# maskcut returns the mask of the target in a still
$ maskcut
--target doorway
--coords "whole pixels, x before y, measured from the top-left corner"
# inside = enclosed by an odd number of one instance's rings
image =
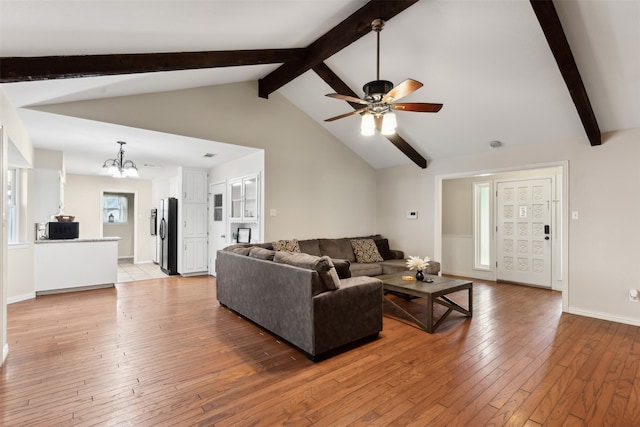
[[[102,227],[102,233],[103,237],[120,237],[118,244],[118,259],[131,259],[135,264],[136,232],[136,197],[135,193],[131,193],[115,191],[103,191],[102,196],[102,209],[101,213]]]
[[[566,279],[565,265],[568,254],[564,243],[567,237],[566,229],[566,210],[562,201],[567,196],[566,173],[566,163],[517,170],[483,171],[439,177],[436,181],[440,194],[440,206],[436,223],[435,255],[441,259],[443,273],[491,281],[501,280],[550,287],[555,290],[563,290]],[[503,234],[507,228],[498,226],[503,220],[504,206],[498,204],[498,187],[500,183],[515,182],[528,182],[535,187],[537,179],[550,179],[550,186],[541,197],[544,201],[529,204],[520,209],[519,204],[513,207],[516,218],[522,215],[527,218],[526,225],[515,225],[516,238],[507,244]],[[490,239],[490,261],[478,263],[477,248],[484,246],[477,244],[477,219],[474,212],[474,192],[480,182],[491,188]],[[509,276],[499,269],[505,266],[504,253],[512,250],[514,266],[518,268],[518,261],[529,269],[544,270],[551,278],[544,280]],[[538,256],[547,256],[548,260],[539,261]],[[528,233],[518,240],[520,231]],[[524,255],[518,259],[518,250]]]

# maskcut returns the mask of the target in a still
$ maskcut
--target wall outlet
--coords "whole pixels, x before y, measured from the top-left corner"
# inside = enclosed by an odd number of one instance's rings
[[[640,302],[640,292],[636,289],[631,289],[629,292],[629,301],[632,302],[636,303]]]
[[[418,217],[418,212],[416,211],[407,211],[407,218],[410,219],[417,219]]]

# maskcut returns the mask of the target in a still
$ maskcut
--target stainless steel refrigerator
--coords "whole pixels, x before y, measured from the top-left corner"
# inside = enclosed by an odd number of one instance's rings
[[[160,206],[159,215],[160,219],[159,232],[159,237],[161,241],[160,265],[163,272],[170,275],[174,275],[178,274],[177,263],[177,228],[178,224],[177,217],[178,213],[177,208],[177,198],[168,198],[160,200]]]

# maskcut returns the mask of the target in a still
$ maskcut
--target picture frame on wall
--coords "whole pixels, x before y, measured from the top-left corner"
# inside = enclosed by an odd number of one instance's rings
[[[237,239],[237,243],[250,243],[251,235],[251,229],[249,228],[238,228]]]

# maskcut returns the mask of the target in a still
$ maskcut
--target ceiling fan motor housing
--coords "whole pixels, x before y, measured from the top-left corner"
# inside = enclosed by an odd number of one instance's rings
[[[390,91],[394,87],[392,82],[385,80],[376,80],[367,83],[363,86],[363,90],[365,94],[365,100],[377,102],[382,99],[383,95]]]

